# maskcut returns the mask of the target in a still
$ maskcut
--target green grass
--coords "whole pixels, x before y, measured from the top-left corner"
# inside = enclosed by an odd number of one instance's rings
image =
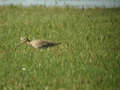
[[[112,9],[98,9],[100,8],[92,9],[86,9],[64,8],[53,7],[49,8],[41,7],[31,7],[27,8],[10,6],[6,6],[4,7],[0,7],[0,90],[119,90],[120,88],[120,8]],[[15,50],[14,48],[20,43],[20,37],[28,35],[32,39],[42,39],[56,41],[63,43],[58,46],[53,47],[46,49],[35,49],[25,44],[22,45]]]

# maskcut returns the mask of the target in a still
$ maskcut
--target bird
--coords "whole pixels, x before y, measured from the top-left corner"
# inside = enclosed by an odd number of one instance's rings
[[[56,42],[45,40],[31,40],[27,37],[26,37],[20,42],[22,43],[26,43],[31,46],[35,48],[46,48],[58,45],[59,44],[61,44]]]

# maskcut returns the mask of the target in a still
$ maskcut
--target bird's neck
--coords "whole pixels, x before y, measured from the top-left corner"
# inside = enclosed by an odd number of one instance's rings
[[[28,45],[29,43],[29,46],[31,41],[28,39],[27,42]]]

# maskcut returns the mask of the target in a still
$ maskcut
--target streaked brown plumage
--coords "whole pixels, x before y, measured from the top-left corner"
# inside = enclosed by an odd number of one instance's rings
[[[45,48],[53,46],[60,44],[61,43],[58,43],[46,40],[34,40],[30,41],[28,38],[24,38],[22,41],[22,43],[26,42],[27,44],[33,46],[35,48]]]

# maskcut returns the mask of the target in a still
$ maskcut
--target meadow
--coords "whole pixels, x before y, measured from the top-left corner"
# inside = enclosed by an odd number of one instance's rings
[[[111,9],[107,9],[103,8],[103,9],[98,8],[92,9],[84,9],[68,7],[64,8],[56,7],[51,7],[47,8],[43,6],[36,7],[32,6],[28,8],[23,7],[19,6],[1,6],[0,9],[0,90],[120,90],[120,8]],[[35,49],[32,47],[25,44],[21,44],[21,45],[17,47],[20,43],[20,38],[28,36],[32,41],[33,39],[48,40],[56,41],[62,43],[59,45],[54,47],[43,49]]]

